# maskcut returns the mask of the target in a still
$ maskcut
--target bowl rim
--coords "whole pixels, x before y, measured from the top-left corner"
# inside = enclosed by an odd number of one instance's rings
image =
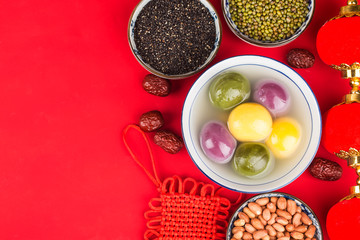
[[[277,41],[273,42],[265,42],[257,40],[254,39],[249,37],[238,30],[234,23],[228,18],[226,8],[226,2],[228,2],[228,0],[221,0],[221,7],[224,19],[228,26],[231,31],[240,39],[245,42],[254,46],[261,47],[269,48],[276,47],[280,47],[285,45],[293,41],[297,38],[307,29],[310,24],[314,14],[315,10],[315,0],[309,0],[310,11],[307,15],[307,18],[303,23],[298,29],[300,29],[300,31],[296,31],[291,37]]]
[[[257,55],[243,55],[227,58],[217,63],[205,71],[194,83],[188,92],[183,105],[181,122],[184,144],[188,152],[190,157],[194,163],[203,174],[216,183],[221,186],[228,189],[239,192],[252,193],[261,193],[274,191],[286,186],[298,178],[308,167],[315,156],[320,145],[322,128],[321,113],[316,97],[306,81],[294,70],[283,63],[271,58]],[[300,89],[298,85],[294,80],[275,68],[280,68],[295,77],[297,82],[302,84],[309,96],[305,98],[309,107],[312,118],[311,136],[305,152],[300,160],[291,170],[280,177],[270,182],[257,184],[243,184],[238,181],[236,182],[228,180],[214,172],[201,158],[198,153],[201,149],[198,150],[194,147],[192,134],[190,130],[190,122],[193,102],[196,98],[201,88],[208,83],[209,80],[221,71],[234,67],[244,65],[251,65],[251,63],[264,66],[264,64],[276,64],[270,68],[281,73],[287,77],[296,84],[303,95],[304,89]],[[232,64],[226,65],[230,62],[237,62]],[[302,167],[298,168],[300,162]],[[296,174],[291,177],[290,174]]]
[[[136,19],[134,21],[135,13],[139,12],[140,14],[142,8],[152,0],[141,0],[135,7],[132,12],[129,19],[127,29],[127,37],[129,46],[131,51],[141,66],[151,73],[162,78],[176,80],[190,77],[198,73],[207,67],[212,61],[216,56],[219,50],[222,39],[223,29],[222,24],[220,20],[218,12],[209,0],[199,0],[201,4],[203,4],[209,11],[211,15],[214,20],[215,25],[215,29],[219,29],[219,35],[216,34],[214,48],[204,63],[195,70],[187,73],[174,75],[168,75],[161,72],[153,68],[148,64],[144,62],[140,56],[136,53],[136,49],[135,42],[132,40],[131,33],[132,26],[135,25]]]
[[[273,192],[261,193],[251,197],[239,205],[234,212],[228,222],[228,224],[226,234],[226,240],[230,240],[231,232],[234,221],[238,218],[237,216],[240,211],[249,203],[254,201],[260,198],[267,197],[278,197],[282,196],[286,198],[287,199],[291,199],[296,201],[294,202],[300,202],[303,207],[302,210],[304,211],[303,208],[308,212],[305,212],[309,217],[309,214],[313,215],[311,217],[316,221],[315,225],[313,221],[313,224],[316,228],[320,237],[318,240],[323,240],[323,233],[321,225],[319,220],[316,214],[315,213],[304,201],[297,197],[291,194],[275,191],[277,192]]]

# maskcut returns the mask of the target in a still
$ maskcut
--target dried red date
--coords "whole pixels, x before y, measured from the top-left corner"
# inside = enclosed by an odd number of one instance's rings
[[[143,89],[147,92],[154,95],[164,97],[168,95],[169,95],[171,88],[171,82],[168,80],[157,76],[152,74],[147,74],[149,75],[146,75],[142,83]]]
[[[156,130],[160,128],[164,125],[164,120],[162,115],[160,111],[154,110],[155,111],[150,111],[145,113],[141,115],[139,122],[139,126],[142,130],[146,132],[150,132]]]
[[[174,154],[180,151],[183,146],[183,141],[180,137],[176,135],[172,132],[167,130],[159,130],[154,136],[154,142],[168,153]]]
[[[296,48],[290,50],[287,55],[287,61],[289,65],[295,68],[309,68],[313,66],[315,59],[314,55],[309,51],[305,49]]]
[[[310,174],[314,177],[322,180],[329,181],[334,181],[339,179],[342,175],[342,167],[337,163],[336,162],[321,158],[315,158],[309,167]]]

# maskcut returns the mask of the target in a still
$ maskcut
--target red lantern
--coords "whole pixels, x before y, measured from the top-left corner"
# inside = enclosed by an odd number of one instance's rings
[[[333,206],[328,213],[327,217],[326,228],[331,240],[336,239],[342,240],[349,239],[357,239],[360,237],[355,234],[358,232],[359,223],[360,203],[360,198],[353,198],[351,199],[342,201]]]
[[[317,37],[317,48],[320,58],[327,64],[336,69],[341,71],[342,78],[349,79],[352,89],[349,94],[345,95],[343,102],[333,107],[324,115],[323,124],[323,131],[322,142],[324,147],[330,152],[343,159],[346,159],[350,167],[355,168],[359,176],[356,186],[351,187],[350,194],[331,208],[327,216],[326,224],[328,233],[331,240],[358,239],[358,230],[360,227],[360,123],[360,46],[360,32],[358,31],[360,24],[360,7],[357,2],[348,0],[348,5],[341,8],[339,16],[334,17],[323,25],[319,31]]]

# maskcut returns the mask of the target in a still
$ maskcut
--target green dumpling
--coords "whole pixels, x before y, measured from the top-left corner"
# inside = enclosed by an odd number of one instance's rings
[[[250,85],[249,80],[242,75],[236,72],[227,72],[215,77],[210,86],[209,94],[210,100],[213,105],[221,109],[226,110],[230,109],[238,105],[246,100],[250,97],[251,89]]]
[[[264,176],[272,170],[274,161],[271,152],[264,143],[243,143],[238,146],[234,154],[233,161],[233,166],[236,172],[244,176],[252,178],[257,177],[255,178]]]

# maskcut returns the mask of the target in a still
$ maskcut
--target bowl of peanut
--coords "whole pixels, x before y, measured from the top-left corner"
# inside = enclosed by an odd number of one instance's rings
[[[310,207],[301,200],[289,194],[277,192],[258,194],[244,202],[236,211],[231,218],[228,226],[226,240],[251,239],[256,239],[269,240],[273,239],[284,240],[296,239],[311,240],[322,240],[323,238],[322,230],[318,219]]]

